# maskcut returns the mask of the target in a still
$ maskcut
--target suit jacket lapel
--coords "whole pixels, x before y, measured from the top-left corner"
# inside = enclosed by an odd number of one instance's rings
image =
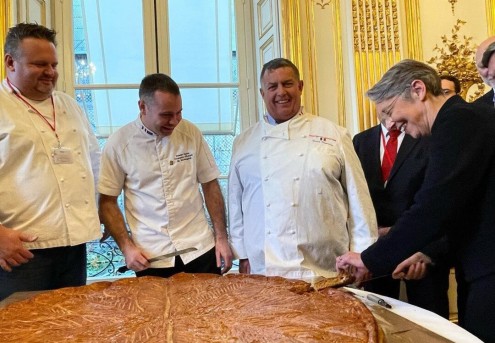
[[[416,145],[418,141],[414,139],[410,136],[406,134],[401,144],[395,161],[390,174],[389,178],[389,182],[394,176],[402,165],[408,155],[415,145]]]

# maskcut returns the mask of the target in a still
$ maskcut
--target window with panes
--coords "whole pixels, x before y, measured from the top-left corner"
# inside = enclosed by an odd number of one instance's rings
[[[245,61],[239,54],[236,25],[236,17],[241,7],[233,0],[143,0],[72,0],[72,18],[73,64],[72,85],[76,100],[86,112],[102,147],[111,133],[137,118],[139,112],[137,107],[139,82],[147,74],[158,72],[169,74],[179,85],[183,100],[183,117],[195,123],[202,131],[212,151],[222,175],[219,181],[225,197],[233,139],[239,133],[241,113],[240,98],[249,95],[239,85],[239,71]],[[105,278],[120,276],[116,271],[125,261],[116,244],[111,239],[102,243],[94,241],[88,244],[88,278]],[[121,198],[118,205],[123,206]]]

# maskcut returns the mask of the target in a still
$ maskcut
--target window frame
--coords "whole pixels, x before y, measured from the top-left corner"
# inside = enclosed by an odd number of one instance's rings
[[[258,121],[258,105],[257,101],[258,93],[256,78],[256,54],[253,41],[253,10],[251,1],[242,1],[234,0],[234,4],[236,16],[236,30],[238,67],[238,75],[239,81],[235,83],[178,83],[180,89],[203,88],[229,88],[236,87],[239,91],[239,107],[240,127],[242,131]],[[57,32],[59,63],[59,77],[57,88],[74,97],[76,90],[81,89],[97,90],[126,89],[138,89],[140,84],[103,84],[75,85],[72,22],[72,0],[54,2],[54,28]],[[170,73],[168,21],[168,0],[142,0],[143,12],[143,24],[145,59],[145,74],[157,72]],[[214,134],[220,132],[210,131],[202,131],[206,134]],[[156,14],[161,20],[155,20]]]

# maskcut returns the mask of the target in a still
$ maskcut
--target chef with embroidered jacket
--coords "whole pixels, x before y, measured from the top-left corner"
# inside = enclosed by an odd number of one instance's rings
[[[317,276],[335,277],[335,258],[344,252],[352,250],[362,251],[377,239],[377,226],[375,214],[362,168],[354,150],[349,133],[343,128],[326,119],[305,112],[301,104],[303,84],[296,66],[289,60],[278,58],[265,64],[261,73],[261,92],[267,111],[263,119],[237,137],[234,143],[229,179],[229,195],[230,241],[236,257],[240,259],[240,273],[246,273],[283,276],[288,278],[311,279]]]

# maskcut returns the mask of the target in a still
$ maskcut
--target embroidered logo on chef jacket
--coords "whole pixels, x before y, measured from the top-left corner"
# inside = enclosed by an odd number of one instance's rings
[[[179,163],[184,161],[191,160],[193,156],[193,154],[189,152],[185,152],[185,153],[176,154],[174,159],[176,163]]]
[[[336,141],[335,139],[328,137],[316,135],[309,135],[310,138],[311,136],[312,141],[316,143],[321,143],[329,145],[334,145]]]

